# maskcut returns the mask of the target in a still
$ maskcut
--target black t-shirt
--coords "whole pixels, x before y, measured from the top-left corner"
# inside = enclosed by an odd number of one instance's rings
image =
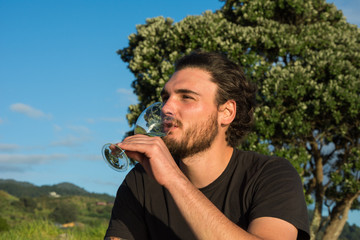
[[[285,159],[261,155],[253,152],[246,152],[234,149],[230,162],[224,171],[214,182],[199,190],[222,212],[232,221],[245,230],[247,230],[249,223],[253,220],[260,217],[274,217],[282,219],[292,224],[299,230],[298,239],[309,239],[309,227],[307,210],[300,178],[293,166]],[[129,173],[118,190],[106,236],[111,236],[129,239],[195,239],[194,235],[179,211],[173,199],[167,190],[146,174],[141,165],[137,164]]]

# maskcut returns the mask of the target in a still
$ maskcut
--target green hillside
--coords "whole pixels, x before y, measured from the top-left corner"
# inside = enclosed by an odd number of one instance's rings
[[[51,186],[44,186],[38,187],[28,183],[11,180],[0,180],[0,212],[0,239],[86,239],[102,239],[105,233],[110,216],[113,203],[114,197],[104,194],[88,193],[83,189],[69,183],[63,183]],[[50,195],[49,192],[56,192],[56,195]]]
[[[14,196],[19,197],[33,197],[48,196],[50,192],[55,192],[61,196],[72,196],[76,195],[81,196],[87,196],[97,198],[109,202],[114,201],[114,197],[107,194],[89,193],[84,189],[77,186],[71,183],[62,183],[54,185],[50,185],[36,186],[30,183],[17,181],[10,179],[0,179],[0,190],[3,190]]]

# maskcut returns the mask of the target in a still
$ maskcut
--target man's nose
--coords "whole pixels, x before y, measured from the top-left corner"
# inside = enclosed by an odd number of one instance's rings
[[[162,109],[162,113],[165,115],[171,116],[175,115],[175,108],[174,103],[170,98],[168,99],[167,100],[167,101],[163,103]]]

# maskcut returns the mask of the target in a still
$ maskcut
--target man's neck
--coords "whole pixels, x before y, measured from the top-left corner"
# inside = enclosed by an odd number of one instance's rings
[[[231,158],[234,149],[226,144],[228,143],[218,142],[215,140],[210,148],[204,151],[187,158],[180,161],[180,168],[187,177],[194,185],[195,187],[200,188],[206,187],[220,176],[227,166]]]

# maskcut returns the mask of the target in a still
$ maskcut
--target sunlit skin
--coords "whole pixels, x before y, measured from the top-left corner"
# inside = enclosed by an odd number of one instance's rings
[[[208,185],[220,176],[230,160],[233,150],[226,142],[225,133],[229,125],[236,116],[236,101],[230,100],[218,107],[215,102],[215,98],[217,90],[217,85],[211,81],[210,74],[200,69],[194,68],[186,68],[175,73],[165,86],[162,96],[164,102],[163,113],[168,114],[174,114],[177,120],[181,123],[172,127],[168,137],[178,141],[182,139],[186,130],[194,126],[205,123],[211,115],[215,114],[219,130],[217,135],[209,148],[199,153],[181,160],[178,166],[161,138],[142,135],[135,135],[127,138],[117,145],[125,150],[128,156],[138,161],[144,168],[148,174],[169,191],[183,216],[196,235],[198,239],[297,239],[297,229],[289,223],[280,219],[268,217],[258,218],[251,222],[248,229],[242,229],[232,222],[215,207],[198,189]],[[189,144],[193,144],[196,139],[189,139]]]
[[[205,88],[204,90],[200,80],[202,75],[197,74],[197,70],[191,69],[184,71],[180,71],[183,80],[178,80],[179,73],[175,73],[169,82],[165,86],[161,94],[162,99],[164,103],[163,113],[171,115],[175,114],[177,120],[179,120],[183,125],[183,129],[179,130],[177,126],[171,129],[170,135],[174,138],[181,139],[181,135],[182,131],[197,122],[203,119],[207,121],[207,117],[216,110],[215,101],[208,93],[215,94],[217,87],[212,81],[206,90]],[[189,85],[193,87],[190,90],[188,87]]]

